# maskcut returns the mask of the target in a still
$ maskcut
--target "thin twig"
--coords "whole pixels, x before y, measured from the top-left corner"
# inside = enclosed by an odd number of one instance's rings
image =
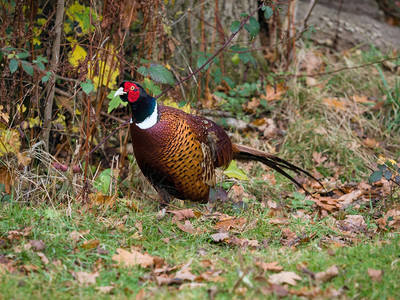
[[[55,26],[55,38],[52,50],[51,70],[55,71],[58,67],[59,61],[60,49],[61,33],[63,25],[64,7],[64,0],[57,0],[57,8]],[[46,150],[49,151],[49,142],[51,123],[52,115],[52,111],[55,93],[55,79],[54,77],[49,80],[48,87],[47,99],[44,114],[44,122],[43,139],[46,145]]]

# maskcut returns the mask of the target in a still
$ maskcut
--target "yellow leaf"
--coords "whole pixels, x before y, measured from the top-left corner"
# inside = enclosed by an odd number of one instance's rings
[[[181,110],[187,113],[191,113],[190,105],[187,102],[183,107],[179,107],[179,106],[176,102],[171,99],[173,98],[167,98],[169,99],[165,99],[163,102],[164,105],[167,106],[173,107]]]
[[[86,50],[82,47],[80,45],[76,44],[77,45],[71,45],[74,50],[69,52],[69,61],[72,66],[76,67],[79,65],[79,61],[81,61],[85,59],[87,55],[87,54]]]
[[[26,107],[26,106],[22,104],[22,105],[17,104],[17,109],[21,114],[25,112],[27,108]]]
[[[36,126],[40,126],[42,125],[42,121],[40,119],[38,115],[37,117],[33,118],[29,118],[28,121],[30,128],[32,128]]]
[[[19,153],[21,143],[19,139],[19,134],[17,130],[13,129],[5,129],[5,130],[0,128],[0,157],[8,153]]]

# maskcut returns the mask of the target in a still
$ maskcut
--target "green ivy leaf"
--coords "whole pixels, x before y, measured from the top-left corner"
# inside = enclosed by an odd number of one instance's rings
[[[390,180],[392,176],[392,172],[389,170],[385,170],[383,174],[384,174],[385,179],[389,181]]]
[[[222,79],[227,83],[230,88],[234,88],[236,85],[236,84],[233,80],[226,76],[223,76]]]
[[[108,193],[112,178],[111,169],[106,169],[100,173],[94,182],[94,188],[103,193],[104,194],[108,194]]]
[[[237,21],[233,21],[230,27],[230,29],[232,33],[236,33],[238,31],[241,24],[241,22],[240,22],[236,20]]]
[[[45,68],[44,64],[41,62],[35,62],[34,60],[34,62],[40,70],[44,70]]]
[[[174,80],[171,74],[167,68],[161,65],[157,64],[151,64],[149,68],[148,69],[150,77],[156,82],[162,83],[164,84],[168,84],[172,86],[174,84]]]
[[[151,95],[155,96],[161,94],[162,91],[161,90],[153,81],[148,78],[145,78],[144,80],[143,87],[149,91]]]
[[[24,59],[30,56],[30,54],[26,52],[19,52],[21,53],[17,53],[16,56],[20,59]]]
[[[23,61],[21,61],[22,66],[25,72],[31,76],[32,78],[33,76],[34,71],[32,67],[33,66],[30,66],[27,62]]]
[[[230,164],[226,170],[224,172],[225,175],[231,178],[235,178],[241,180],[248,180],[248,178],[245,172],[237,166],[237,164],[235,160],[232,160]]]
[[[89,95],[93,90],[94,92],[94,85],[93,85],[91,80],[89,79],[87,79],[86,82],[81,82],[81,84],[80,85],[85,94]]]
[[[245,47],[236,46],[232,46],[231,49],[232,51],[236,52],[240,51],[243,53],[239,53],[239,57],[242,62],[246,64],[246,63],[251,62],[254,66],[256,65],[256,61],[253,56],[252,56],[250,52],[243,52],[249,50]]]
[[[378,164],[377,167],[379,170],[386,170],[387,168],[388,167],[384,164]]]
[[[109,113],[113,112],[111,111],[119,107],[119,105],[124,105],[125,107],[128,103],[129,102],[122,101],[120,97],[118,96],[114,97],[114,95],[116,91],[111,91],[107,96],[108,100],[109,98],[110,100],[108,107],[108,113]]]
[[[250,38],[253,39],[256,37],[260,30],[260,25],[258,21],[253,17],[252,16],[249,20],[249,23],[248,30],[250,34]]]
[[[220,68],[218,68],[212,73],[210,74],[214,77],[215,83],[219,85],[221,83],[222,79],[222,72]]]
[[[10,72],[13,74],[18,68],[18,61],[15,59],[11,59],[9,65]]]
[[[208,58],[209,57],[204,56],[200,56],[197,60],[197,68],[200,68],[203,64],[207,62]],[[203,71],[205,71],[210,67],[210,63],[208,63],[208,64],[204,66]]]
[[[43,76],[41,80],[42,82],[43,83],[47,82],[50,78],[52,74],[51,71],[49,71],[46,73],[47,74]]]
[[[138,68],[137,71],[137,72],[146,77],[149,75],[149,72],[147,68],[143,66],[142,66]]]
[[[273,14],[273,10],[270,6],[266,6],[264,5],[263,4],[262,9],[264,12],[264,17],[267,21]]]
[[[378,170],[374,172],[370,175],[369,180],[369,182],[372,183],[379,181],[381,179],[383,175],[383,171],[382,170]]]

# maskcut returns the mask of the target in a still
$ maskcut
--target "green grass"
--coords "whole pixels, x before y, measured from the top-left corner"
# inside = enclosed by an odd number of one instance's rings
[[[332,217],[316,221],[290,217],[287,226],[270,225],[270,210],[255,204],[248,210],[235,216],[246,217],[248,222],[257,219],[257,226],[247,231],[233,234],[239,238],[257,239],[261,245],[256,249],[242,248],[237,246],[213,242],[209,235],[215,232],[211,218],[203,217],[192,221],[193,225],[205,230],[204,234],[194,235],[181,231],[173,222],[170,214],[158,221],[156,212],[150,211],[134,213],[122,205],[106,210],[94,208],[84,211],[74,204],[71,217],[65,208],[32,207],[11,203],[2,205],[0,212],[1,216],[0,229],[2,239],[8,242],[2,247],[2,253],[13,262],[16,271],[9,273],[5,271],[1,274],[0,297],[4,299],[19,299],[52,297],[62,299],[74,297],[85,298],[106,298],[113,296],[131,297],[143,288],[148,296],[155,298],[183,297],[196,298],[207,296],[207,290],[212,286],[217,286],[217,299],[228,299],[240,276],[239,271],[248,272],[247,276],[253,287],[247,286],[245,282],[239,282],[238,287],[247,287],[246,298],[262,298],[261,287],[267,285],[266,278],[273,273],[269,272],[264,276],[254,264],[254,259],[259,258],[267,262],[277,261],[287,271],[294,271],[303,278],[295,289],[309,286],[310,280],[307,275],[296,269],[299,264],[306,265],[311,272],[321,272],[333,265],[339,266],[339,276],[319,286],[322,290],[344,288],[344,294],[350,297],[375,299],[398,295],[400,270],[400,235],[393,233],[378,235],[372,238],[360,233],[346,247],[338,248],[324,243],[327,236],[341,236],[337,229],[331,229]],[[153,256],[163,257],[170,266],[177,266],[185,264],[191,260],[192,273],[198,275],[206,270],[200,263],[204,259],[212,260],[215,269],[224,270],[221,274],[222,282],[207,282],[199,288],[178,290],[179,286],[167,286],[157,287],[154,282],[148,280],[150,271],[140,267],[122,268],[111,259],[117,248],[129,249],[133,246]],[[288,227],[299,236],[314,234],[312,240],[299,244],[295,250],[282,245],[281,240],[283,227]],[[19,252],[14,251],[18,246],[23,248],[31,240],[43,240],[47,247],[42,251],[50,261],[49,265],[44,265],[35,251],[31,249]],[[71,272],[78,271],[92,272],[97,269],[100,274],[95,284],[86,287],[78,285]],[[25,228],[32,225],[30,235],[19,239],[7,240],[8,231]],[[98,254],[96,249],[85,250],[82,245],[85,240],[98,240],[101,247],[110,253]],[[366,272],[369,267],[384,270],[383,281],[373,283]],[[80,241],[74,242],[70,236],[70,232],[90,230]],[[100,294],[94,287],[115,285],[110,294]],[[23,270],[23,266],[38,266],[37,270],[29,272]],[[143,232],[139,234],[135,225],[139,220],[143,226]],[[124,226],[112,225],[116,220],[124,220]],[[53,265],[52,260],[60,260],[62,265]],[[170,238],[170,243],[162,242],[162,238]]]

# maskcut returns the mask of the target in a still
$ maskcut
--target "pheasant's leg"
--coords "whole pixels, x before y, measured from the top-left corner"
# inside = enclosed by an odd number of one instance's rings
[[[160,198],[159,202],[162,207],[166,207],[169,204],[172,197],[166,190],[160,187],[155,186],[155,188]]]

